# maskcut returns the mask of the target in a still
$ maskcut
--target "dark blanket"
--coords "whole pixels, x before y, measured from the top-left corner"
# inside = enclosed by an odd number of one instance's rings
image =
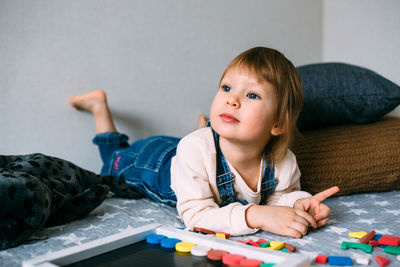
[[[116,182],[112,177],[99,175],[79,167],[69,161],[37,153],[28,155],[10,156],[0,156],[0,250],[19,245],[25,241],[38,230],[45,226],[50,226],[64,223],[84,217],[104,201],[111,187],[117,193],[122,196],[134,198],[141,197],[137,193],[131,192],[123,181]]]

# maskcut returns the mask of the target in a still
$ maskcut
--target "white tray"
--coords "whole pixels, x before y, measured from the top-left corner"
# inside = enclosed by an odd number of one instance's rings
[[[273,251],[262,248],[251,246],[234,241],[221,239],[209,236],[158,224],[151,224],[140,227],[129,229],[116,234],[55,252],[33,258],[22,262],[22,267],[53,267],[62,266],[74,263],[138,242],[144,240],[148,234],[159,234],[164,235],[170,238],[177,238],[184,241],[191,242],[196,244],[210,247],[214,249],[222,249],[231,253],[240,254],[248,258],[257,259],[269,263],[276,263],[275,267],[300,267],[309,265],[309,261],[306,256],[296,253],[288,253],[277,251]]]

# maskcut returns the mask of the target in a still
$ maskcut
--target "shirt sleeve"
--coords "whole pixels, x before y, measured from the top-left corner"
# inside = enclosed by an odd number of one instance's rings
[[[278,184],[274,191],[267,199],[267,205],[286,206],[293,207],[295,201],[302,198],[306,198],[312,196],[307,192],[301,191],[300,180],[301,173],[300,172],[295,155],[289,149],[285,158],[282,162],[278,163],[275,167],[275,173],[278,180]]]
[[[206,141],[197,136],[187,136],[180,141],[171,171],[171,186],[175,193],[177,198],[177,209],[179,214],[188,228],[199,227],[208,229],[217,232],[226,232],[235,235],[244,235],[256,232],[258,229],[248,228],[245,218],[246,209],[254,204],[243,205],[240,203],[232,203],[224,207],[220,207],[216,202],[217,201],[216,192],[213,192],[208,173],[212,172],[216,173],[215,166],[216,155],[207,149]]]

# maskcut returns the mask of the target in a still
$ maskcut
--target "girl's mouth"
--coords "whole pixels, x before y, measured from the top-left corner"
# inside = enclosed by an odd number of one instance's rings
[[[239,120],[237,119],[233,116],[229,114],[225,113],[224,113],[220,115],[220,117],[222,120],[223,121],[227,123],[239,123]]]

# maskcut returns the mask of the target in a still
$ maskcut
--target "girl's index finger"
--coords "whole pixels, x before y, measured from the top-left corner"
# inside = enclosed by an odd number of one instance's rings
[[[322,202],[323,201],[327,198],[331,196],[339,191],[339,187],[337,186],[333,186],[335,187],[332,187],[314,195],[313,198],[317,200],[318,202]]]

